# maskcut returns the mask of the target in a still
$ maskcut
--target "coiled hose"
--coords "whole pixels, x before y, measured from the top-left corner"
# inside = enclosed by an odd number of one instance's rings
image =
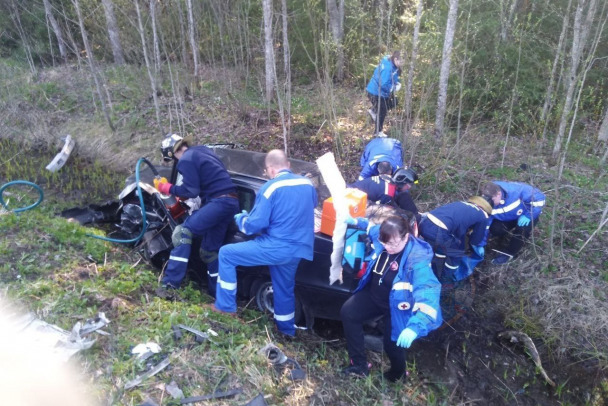
[[[142,229],[140,233],[137,237],[130,239],[116,239],[108,237],[100,236],[92,234],[87,234],[87,236],[106,241],[118,243],[136,243],[142,238],[145,233],[147,229],[147,220],[145,207],[143,197],[143,195],[140,184],[140,167],[142,162],[145,162],[152,171],[155,176],[158,176],[159,174],[155,167],[150,161],[143,157],[137,161],[135,173],[135,181],[141,208],[142,210]]]
[[[20,180],[15,180],[17,181],[12,181],[5,184],[0,187],[0,204],[8,211],[12,212],[17,213],[29,210],[34,208],[40,204],[43,201],[44,195],[42,188],[36,184],[28,181]],[[8,204],[4,201],[3,197],[4,190],[11,186],[15,185],[24,185],[33,187],[38,192],[39,196],[38,200],[34,203],[28,206],[20,208],[13,209],[9,209]]]

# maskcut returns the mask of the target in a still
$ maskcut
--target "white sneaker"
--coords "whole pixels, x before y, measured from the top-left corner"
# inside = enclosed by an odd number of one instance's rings
[[[382,138],[386,138],[387,136],[386,134],[381,131],[377,133],[376,136],[377,137]]]
[[[373,122],[376,122],[376,117],[377,117],[375,112],[371,109],[368,109],[368,113],[370,116]]]

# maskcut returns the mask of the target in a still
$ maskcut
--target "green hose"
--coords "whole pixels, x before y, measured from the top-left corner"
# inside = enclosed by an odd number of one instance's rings
[[[155,176],[158,176],[158,172],[156,169],[146,158],[143,157],[138,160],[136,165],[135,180],[139,199],[142,211],[142,224],[143,224],[141,232],[137,237],[130,239],[122,240],[124,239],[117,239],[90,234],[86,234],[87,236],[106,241],[118,243],[136,243],[142,238],[145,233],[147,229],[147,223],[146,212],[143,197],[143,195],[140,184],[140,167],[142,162],[145,162],[151,169]]]
[[[41,187],[31,182],[22,180],[15,180],[7,183],[0,187],[0,203],[7,211],[11,211],[17,213],[32,209],[37,206],[43,201],[44,195],[43,191]],[[39,196],[38,200],[34,203],[28,206],[21,208],[14,209],[10,210],[7,204],[2,197],[5,189],[14,185],[25,185],[33,187],[38,192]]]

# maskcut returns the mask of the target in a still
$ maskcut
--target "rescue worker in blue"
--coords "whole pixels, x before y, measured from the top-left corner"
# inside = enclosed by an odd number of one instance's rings
[[[395,107],[396,103],[394,95],[394,92],[399,90],[401,86],[399,78],[403,61],[401,57],[400,51],[395,51],[391,54],[384,57],[376,68],[366,88],[367,94],[372,106],[368,112],[375,124],[375,135],[379,137],[387,137],[383,132],[383,126],[387,111]]]
[[[489,234],[497,236],[512,235],[506,248],[502,249],[500,254],[490,262],[495,265],[501,265],[506,264],[517,257],[524,244],[525,240],[529,238],[533,228],[538,222],[539,217],[545,204],[545,196],[539,189],[524,183],[500,181],[495,181],[485,184],[482,188],[482,193],[492,198],[494,206],[490,220]]]
[[[458,281],[466,278],[472,273],[474,266],[484,258],[485,250],[485,238],[492,208],[491,204],[481,196],[475,196],[466,201],[460,201],[441,206],[423,215],[419,227],[420,234],[433,248],[435,255],[433,265],[438,278],[444,284]],[[467,255],[466,237],[470,230],[468,242],[472,250],[471,254]]]
[[[409,190],[413,184],[418,184],[418,179],[417,174],[410,168],[399,168],[391,178],[390,174],[391,168],[389,162],[380,162],[378,165],[379,176],[375,176],[354,182],[348,186],[356,188],[367,194],[368,201],[377,204],[390,204],[399,208],[413,213],[418,217],[418,210],[410,195]]]
[[[266,173],[270,180],[258,191],[251,214],[244,211],[234,217],[239,230],[247,235],[260,234],[254,239],[240,243],[225,245],[219,251],[219,273],[216,299],[213,310],[231,313],[236,312],[237,277],[236,266],[251,266],[268,265],[273,286],[274,306],[274,319],[280,332],[289,336],[295,336],[295,296],[294,291],[296,270],[301,259],[312,260],[314,240],[314,210],[317,205],[317,192],[308,178],[293,173],[290,169],[290,164],[283,150],[272,150],[265,157]]]
[[[215,296],[218,262],[217,253],[223,242],[227,230],[234,216],[239,210],[239,204],[235,186],[220,159],[206,146],[191,146],[192,136],[183,137],[172,133],[162,141],[161,151],[165,161],[177,160],[177,171],[183,176],[183,182],[180,186],[169,183],[164,178],[155,180],[155,186],[163,194],[171,194],[184,199],[200,197],[202,206],[185,220],[181,228],[180,244],[173,248],[162,280],[160,292],[179,288],[187,270],[193,237],[201,237],[201,257],[207,265],[209,294]]]
[[[341,316],[351,364],[343,370],[344,375],[367,376],[369,371],[364,344],[363,323],[383,315],[385,329],[383,339],[383,347],[391,363],[391,368],[383,373],[384,378],[392,382],[402,379],[405,375],[406,350],[416,338],[423,337],[442,324],[440,297],[441,286],[431,269],[432,249],[429,244],[413,236],[410,221],[401,215],[392,215],[379,225],[373,225],[365,218],[348,218],[346,222],[361,229],[366,229],[374,247],[374,253],[371,261],[352,296],[346,301],[341,309]]]
[[[388,162],[392,169],[390,174],[401,166],[403,161],[402,154],[402,145],[400,141],[390,138],[373,138],[366,146],[360,160],[360,164],[362,168],[358,180],[362,180],[370,177],[379,175],[378,166],[379,162]]]

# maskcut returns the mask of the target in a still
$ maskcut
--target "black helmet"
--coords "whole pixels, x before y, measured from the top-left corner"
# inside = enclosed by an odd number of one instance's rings
[[[392,177],[392,182],[398,185],[409,184],[418,184],[418,177],[416,173],[413,169],[409,168],[398,168],[395,172]]]
[[[178,151],[184,142],[189,145],[192,143],[192,136],[190,135],[183,137],[176,134],[168,134],[163,140],[161,144],[161,151],[164,161],[171,161],[174,157],[174,153]]]

